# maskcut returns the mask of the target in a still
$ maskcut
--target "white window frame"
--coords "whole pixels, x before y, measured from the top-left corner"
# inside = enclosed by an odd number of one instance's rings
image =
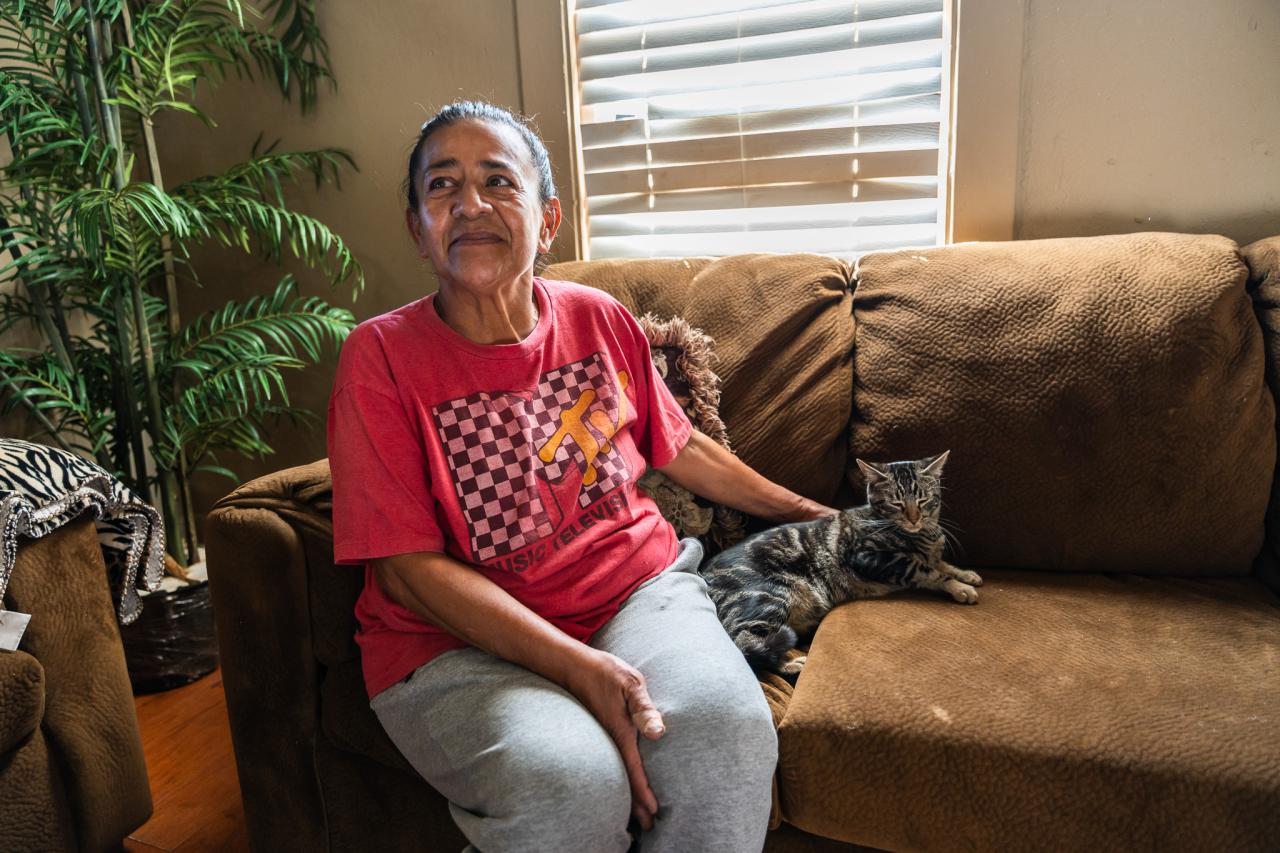
[[[944,243],[1012,240],[1015,233],[1023,31],[1026,0],[949,0],[949,65],[944,102],[950,105],[943,118],[945,143],[939,150],[949,161],[941,194]],[[586,197],[578,127],[580,112],[577,66],[571,27],[572,0],[514,0],[522,112],[536,118],[556,168],[565,220],[553,251],[555,260],[586,259]]]

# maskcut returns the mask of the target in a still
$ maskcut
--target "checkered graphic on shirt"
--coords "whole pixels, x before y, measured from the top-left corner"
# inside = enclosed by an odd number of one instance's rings
[[[533,449],[528,440],[528,430],[531,424],[523,399],[509,395],[481,392],[439,404],[434,410],[437,429],[454,475],[455,487],[471,537],[471,550],[476,560],[485,561],[519,550],[554,531],[555,526],[542,501],[534,476]]]
[[[482,562],[515,552],[554,532],[559,519],[552,519],[540,496],[534,473],[554,483],[568,475],[587,479],[588,455],[568,430],[560,434],[549,463],[536,457],[537,450],[556,438],[561,429],[563,412],[577,404],[585,392],[591,391],[595,398],[580,415],[586,425],[593,412],[602,412],[612,425],[619,422],[618,390],[607,371],[599,353],[543,374],[530,400],[515,394],[480,392],[437,405],[432,412],[454,476],[455,489],[471,534],[471,548],[474,558]],[[581,487],[576,502],[585,508],[627,480],[631,474],[621,455],[597,430],[588,434],[596,443],[591,466],[596,471],[593,483]]]
[[[585,391],[594,391],[595,399],[582,414],[582,422],[586,424],[593,411],[602,411],[611,425],[619,422],[618,389],[609,376],[600,354],[596,353],[586,359],[565,365],[541,376],[529,408],[534,420],[532,435],[535,448],[542,449],[562,427],[561,412],[573,406]],[[600,450],[590,464],[596,470],[596,480],[590,485],[584,485],[578,496],[578,504],[584,509],[628,479],[629,471],[621,455],[609,445],[609,451]],[[556,448],[554,456],[544,467],[545,476],[552,482],[558,482],[572,466],[567,463],[575,461],[577,471],[584,476],[588,469],[587,453],[570,435],[566,435]],[[604,436],[592,436],[603,443]]]

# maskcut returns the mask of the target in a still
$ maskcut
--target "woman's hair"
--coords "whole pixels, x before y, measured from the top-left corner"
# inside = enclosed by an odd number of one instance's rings
[[[409,156],[407,177],[403,188],[409,209],[416,210],[419,202],[418,184],[422,166],[419,162],[419,155],[426,142],[434,132],[463,120],[485,121],[510,127],[517,131],[525,141],[530,152],[530,161],[539,179],[539,189],[540,201],[544,204],[557,196],[547,149],[529,120],[518,116],[504,108],[482,101],[460,101],[445,106],[432,118],[423,124],[418,139]]]

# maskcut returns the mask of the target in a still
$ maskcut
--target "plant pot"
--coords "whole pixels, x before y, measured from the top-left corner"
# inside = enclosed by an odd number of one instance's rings
[[[201,581],[174,590],[152,593],[144,597],[142,613],[134,623],[121,629],[127,667],[134,694],[141,695],[164,691],[190,683],[212,671],[218,664],[217,646],[208,583]]]

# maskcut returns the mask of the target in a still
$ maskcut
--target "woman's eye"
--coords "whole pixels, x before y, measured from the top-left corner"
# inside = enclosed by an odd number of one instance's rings
[[[447,179],[442,177],[437,177],[428,182],[428,190],[435,190],[447,186]]]

